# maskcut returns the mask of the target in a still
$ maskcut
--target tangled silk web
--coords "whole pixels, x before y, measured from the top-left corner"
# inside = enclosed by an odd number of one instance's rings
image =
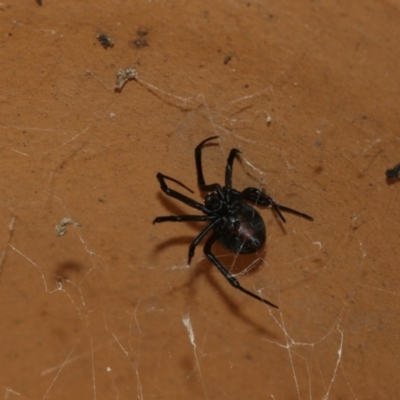
[[[291,217],[283,228],[268,210],[262,211],[268,230],[268,252],[262,252],[237,269],[242,257],[217,250],[220,258],[253,289],[276,299],[281,310],[274,310],[237,294],[205,260],[200,247],[190,269],[186,264],[187,239],[179,234],[193,235],[189,226],[170,227],[163,237],[166,244],[156,248],[162,237],[150,224],[140,233],[134,226],[137,214],[130,214],[127,226],[119,220],[118,213],[131,210],[115,197],[112,202],[100,198],[107,210],[95,221],[86,219],[69,191],[60,189],[60,165],[75,166],[77,154],[106,157],[124,143],[110,139],[106,146],[85,148],[92,126],[86,126],[80,131],[62,131],[55,146],[45,139],[36,141],[29,149],[15,148],[10,149],[30,167],[44,166],[43,177],[37,185],[43,185],[35,201],[21,197],[12,205],[17,216],[3,222],[3,249],[0,261],[3,296],[2,303],[10,306],[10,315],[4,315],[3,321],[8,324],[9,340],[14,336],[11,353],[30,357],[36,380],[35,387],[23,388],[30,373],[23,361],[12,362],[14,378],[2,380],[4,397],[58,399],[75,393],[80,398],[148,398],[236,398],[237,384],[250,398],[276,398],[323,399],[336,398],[340,391],[347,398],[357,398],[352,382],[343,366],[346,331],[342,326],[345,309],[342,299],[354,292],[367,250],[355,227],[362,225],[362,216],[354,215],[352,222],[333,233],[318,222],[312,227]],[[244,149],[241,160],[234,168],[238,185],[255,185],[267,190],[276,199],[295,193],[289,185],[295,183],[302,196],[295,194],[290,202],[299,202],[313,214],[311,206],[316,195],[308,177],[300,177],[294,153],[279,146],[273,136],[267,145],[261,145],[251,136],[240,135],[244,127],[267,130],[274,125],[275,117],[270,110],[271,98],[269,88],[232,101],[219,111],[211,110],[202,94],[186,98],[163,90],[136,76],[137,83],[148,89],[148,94],[187,112],[177,128],[174,143],[180,145],[173,163],[165,163],[161,154],[155,155],[155,164],[168,175],[176,162],[193,163],[193,146],[205,132],[196,131],[197,125],[222,138],[220,147],[213,148],[204,164],[210,179],[221,179],[227,154],[232,147]],[[340,289],[326,289],[324,281],[335,281],[340,272],[334,269],[351,257],[357,260],[355,270],[347,270]],[[169,204],[152,201],[150,208],[144,199],[136,198],[136,207],[147,211],[149,220]],[[161,255],[151,261],[140,255],[140,249],[153,246]],[[108,244],[120,243],[120,252],[110,257]],[[102,184],[95,173],[89,191]],[[34,350],[17,337],[34,339]],[[193,139],[185,141],[181,131],[193,132]],[[27,137],[39,128],[27,126]],[[107,241],[97,240],[97,229]],[[111,224],[107,219],[109,214],[117,216]],[[123,234],[133,231],[126,242]],[[79,165],[73,172],[79,174]],[[11,321],[20,321],[15,327]],[[14,310],[16,300],[20,306]]]

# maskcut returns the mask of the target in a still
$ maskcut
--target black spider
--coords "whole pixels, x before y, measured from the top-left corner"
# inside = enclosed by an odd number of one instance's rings
[[[168,187],[165,180],[169,180],[176,183],[193,193],[193,191],[175,179],[159,173],[157,177],[162,191],[169,196],[203,212],[204,215],[159,216],[154,219],[153,224],[169,221],[174,222],[199,221],[210,221],[209,225],[203,229],[189,246],[188,264],[190,264],[196,247],[205,236],[212,230],[212,233],[204,245],[204,252],[206,256],[218,269],[232,286],[254,298],[273,307],[279,307],[242,287],[239,282],[218,260],[211,252],[212,245],[217,241],[227,250],[234,253],[245,254],[254,253],[264,245],[266,238],[266,229],[263,219],[253,206],[248,203],[271,208],[283,222],[287,222],[280,211],[290,212],[313,222],[313,217],[284,206],[278,205],[273,199],[254,187],[249,187],[240,192],[232,187],[232,169],[234,158],[241,152],[233,147],[230,152],[225,169],[225,187],[217,183],[205,185],[202,167],[201,151],[205,143],[219,137],[213,136],[202,141],[195,149],[195,159],[197,174],[197,179],[200,190],[208,192],[204,201],[204,205]]]

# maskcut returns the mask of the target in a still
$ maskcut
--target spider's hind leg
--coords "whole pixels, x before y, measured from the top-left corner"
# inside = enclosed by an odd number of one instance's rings
[[[188,258],[188,264],[190,264],[192,258],[193,258],[195,250],[196,247],[207,234],[210,230],[214,228],[216,226],[215,225],[220,221],[216,220],[209,225],[203,229],[190,245],[189,247]],[[207,219],[211,219],[210,217]],[[215,219],[215,217],[212,218]]]
[[[207,241],[204,247],[204,252],[206,256],[217,268],[222,274],[225,278],[233,287],[254,298],[270,306],[278,309],[278,306],[259,296],[253,293],[241,286],[239,282],[233,275],[229,273],[226,269],[211,252],[211,248],[214,242],[218,240],[218,236],[214,232]]]
[[[215,216],[203,215],[181,215],[179,216],[172,215],[168,216],[161,216],[157,217],[153,220],[153,224],[165,222],[189,222],[193,221],[196,222],[207,221],[211,221],[210,225],[204,228],[196,238],[192,242],[189,247],[188,260],[188,265],[190,263],[195,251],[195,248],[209,231],[214,228],[215,224],[219,221],[215,221]]]

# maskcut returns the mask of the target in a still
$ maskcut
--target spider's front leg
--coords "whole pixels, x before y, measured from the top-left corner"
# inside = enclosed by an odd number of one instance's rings
[[[248,187],[239,193],[241,198],[245,200],[249,201],[258,206],[265,206],[273,209],[283,222],[287,222],[280,211],[288,212],[306,219],[310,221],[315,220],[311,216],[288,207],[277,204],[271,197],[262,192],[258,189],[253,187]]]
[[[233,287],[254,298],[270,306],[278,309],[278,306],[263,298],[253,293],[241,286],[239,282],[233,275],[229,273],[223,265],[222,265],[211,251],[211,248],[214,242],[218,240],[218,237],[216,233],[213,233],[207,241],[204,247],[204,252],[206,256],[217,268],[222,274],[225,278]]]
[[[197,176],[198,185],[202,191],[221,191],[221,187],[220,185],[216,183],[207,185],[205,182],[202,165],[202,149],[205,143],[214,139],[218,138],[218,136],[213,136],[204,140],[198,145],[196,146],[195,151],[195,160]]]
[[[176,199],[190,206],[191,207],[202,211],[203,213],[208,214],[207,208],[202,204],[168,187],[165,180],[169,180],[173,182],[177,183],[181,186],[192,192],[192,191],[183,184],[175,179],[165,175],[161,173],[157,173],[156,177],[159,181],[161,190],[167,195]]]

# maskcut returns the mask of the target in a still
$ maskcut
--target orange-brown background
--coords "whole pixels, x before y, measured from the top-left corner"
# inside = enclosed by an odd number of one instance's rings
[[[400,10],[396,1],[104,1],[44,1],[41,7],[33,1],[5,1],[0,4],[1,71],[0,114],[1,154],[0,167],[0,399],[43,399],[396,399],[399,392],[399,274],[400,184],[386,182],[384,171],[399,162]],[[238,190],[250,185],[262,187],[280,203],[315,216],[314,223],[289,215],[283,228],[269,210],[261,211],[268,228],[268,247],[255,257],[234,259],[216,245],[215,252],[225,264],[246,266],[257,260],[255,270],[239,278],[246,288],[262,290],[263,296],[280,305],[278,312],[232,289],[205,259],[200,245],[189,269],[186,264],[187,247],[202,224],[150,224],[154,216],[194,211],[162,197],[155,176],[158,171],[173,176],[197,191],[193,155],[195,145],[210,135],[220,135],[219,146],[208,146],[203,156],[207,181],[221,180],[229,148],[240,147],[244,158],[234,166],[234,183]],[[120,93],[113,91],[117,70],[131,66],[137,69],[140,81],[129,81]],[[66,235],[57,237],[53,227],[67,216],[82,226],[68,226]],[[95,37],[103,31],[115,40],[115,48],[103,49]],[[135,49],[138,29],[146,29],[148,46]],[[190,317],[195,347],[182,320]]]

